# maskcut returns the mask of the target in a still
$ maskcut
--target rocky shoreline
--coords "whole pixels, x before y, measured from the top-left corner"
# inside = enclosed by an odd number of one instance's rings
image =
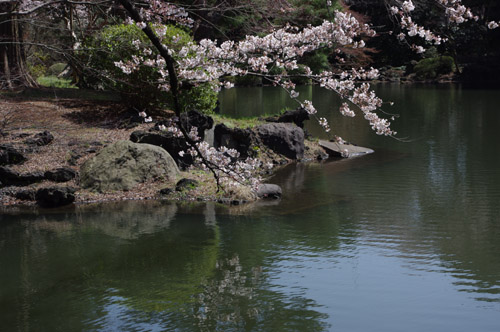
[[[148,124],[142,123],[141,119],[118,104],[103,105],[98,102],[80,104],[74,101],[0,101],[0,111],[11,110],[17,117],[2,128],[0,144],[0,195],[2,206],[35,205],[42,207],[55,207],[69,204],[124,200],[160,199],[190,201],[214,201],[225,204],[236,205],[262,198],[280,198],[282,189],[272,184],[264,184],[252,191],[248,188],[218,193],[212,174],[196,169],[189,169],[194,160],[188,155],[179,155],[187,146],[185,140],[158,129],[172,120],[172,114],[167,112],[156,116],[155,122]],[[309,115],[302,109],[296,109],[277,116],[257,120],[248,125],[244,123],[238,124],[221,117],[213,118],[194,111],[185,114],[181,120],[188,129],[193,126],[200,129],[200,136],[212,146],[232,148],[238,151],[242,159],[252,157],[272,166],[260,174],[265,178],[281,166],[294,162],[307,162],[327,159],[329,155],[341,158],[341,152],[328,149],[328,145],[308,137],[302,128]]]

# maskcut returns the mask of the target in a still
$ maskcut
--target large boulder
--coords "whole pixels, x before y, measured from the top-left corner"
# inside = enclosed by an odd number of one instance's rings
[[[268,123],[256,127],[255,131],[261,140],[263,144],[267,146],[275,152],[291,159],[303,159],[305,146],[304,145],[304,131],[300,128],[293,124],[281,123]]]
[[[247,157],[252,156],[252,152],[251,147],[255,138],[255,134],[249,129],[234,128],[230,128],[223,124],[219,124],[215,126],[214,133],[214,147],[217,148],[223,146],[237,150],[239,152],[242,159],[246,159]]]
[[[177,176],[179,171],[175,162],[168,152],[157,146],[146,144],[139,144],[128,141],[119,141],[104,148],[95,156],[87,161],[81,166],[80,173],[80,183],[82,187],[101,192],[113,190],[129,190],[139,183],[155,179],[168,179]]]
[[[149,144],[161,147],[169,153],[172,157],[176,163],[179,168],[184,169],[188,167],[193,164],[193,159],[191,155],[187,153],[182,156],[179,153],[179,152],[188,150],[188,146],[184,137],[175,137],[172,133],[160,131],[135,131],[130,135],[130,140],[135,143],[142,143]]]

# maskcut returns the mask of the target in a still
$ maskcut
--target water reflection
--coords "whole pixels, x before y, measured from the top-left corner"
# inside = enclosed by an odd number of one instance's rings
[[[409,331],[498,331],[500,327],[500,221],[500,157],[497,152],[496,127],[500,120],[494,95],[487,91],[389,86],[379,91],[389,100],[404,102],[397,112],[404,114],[398,123],[398,131],[407,133],[414,139],[409,143],[383,139],[363,129],[353,135],[357,143],[376,148],[376,153],[360,158],[331,162],[288,165],[270,180],[284,188],[283,200],[228,208],[213,204],[175,204],[167,202],[133,202],[78,207],[45,213],[24,211],[0,214],[0,320],[6,330],[33,331],[81,330],[86,331],[278,331],[282,330]],[[331,99],[321,112],[334,118]],[[339,129],[348,132],[352,124],[338,124]],[[321,93],[312,88],[308,92],[316,99]]]

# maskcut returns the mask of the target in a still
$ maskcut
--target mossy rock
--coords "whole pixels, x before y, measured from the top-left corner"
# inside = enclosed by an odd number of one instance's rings
[[[81,168],[80,175],[80,180],[81,186],[99,192],[112,191],[129,190],[138,184],[151,180],[168,180],[172,179],[178,175],[179,171],[175,162],[169,153],[160,147],[148,144],[140,144],[127,141],[119,141],[106,147],[95,156],[84,163]]]
[[[65,63],[55,63],[48,68],[46,74],[48,76],[57,76],[62,73],[67,66],[67,64]]]

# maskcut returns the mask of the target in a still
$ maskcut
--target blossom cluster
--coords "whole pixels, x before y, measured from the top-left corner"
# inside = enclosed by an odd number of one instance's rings
[[[204,39],[197,43],[190,43],[177,51],[169,50],[177,61],[177,73],[180,80],[192,84],[206,82],[223,81],[224,76],[260,75],[267,78],[275,85],[280,86],[287,90],[292,98],[297,98],[298,94],[295,90],[295,84],[291,82],[289,72],[298,68],[297,60],[307,53],[327,47],[337,49],[341,47],[360,48],[364,47],[363,36],[367,37],[374,36],[375,32],[366,24],[362,24],[350,14],[336,11],[334,22],[325,21],[319,26],[305,28],[301,30],[288,25],[265,36],[248,36],[240,42],[226,41],[220,44],[215,40]],[[359,89],[356,81],[378,78],[378,71],[374,69],[352,69],[348,72],[325,72],[319,75],[313,75],[310,67],[302,66],[303,73],[324,87],[335,92],[352,103],[354,107],[360,107],[374,130],[379,134],[390,135],[394,134],[388,127],[389,123],[378,117],[374,112],[381,105],[381,101],[373,97],[374,93],[365,88]],[[165,68],[165,62],[161,57],[146,59],[148,54],[144,53],[143,64],[156,67],[163,83],[168,81],[168,72]],[[126,74],[138,69],[138,59],[132,59],[125,63],[121,61],[115,64]],[[304,101],[300,105],[313,117],[317,112],[311,101]],[[317,118],[318,122],[326,131],[331,131],[326,118]],[[160,40],[166,32],[164,28],[155,27]],[[282,73],[273,75],[269,73],[272,68],[279,68]],[[231,87],[230,83],[220,83],[225,87]],[[168,88],[167,84],[161,86]]]
[[[263,165],[261,161],[257,159],[248,157],[247,159],[241,161],[240,154],[237,150],[223,146],[216,148],[209,145],[206,141],[202,141],[198,134],[198,129],[192,126],[189,136],[191,142],[187,142],[190,147],[186,152],[180,151],[181,158],[185,153],[189,153],[193,158],[195,165],[205,169],[209,169],[213,172],[220,183],[227,191],[243,185],[249,186],[256,190],[261,181],[261,177],[259,174]]]
[[[400,1],[396,1],[394,5],[390,7],[390,14],[398,18],[399,24],[403,31],[397,35],[398,39],[401,41],[406,41],[407,36],[412,37],[416,36],[422,38],[427,42],[431,44],[438,45],[448,40],[437,35],[414,22],[410,13],[415,10],[415,6],[411,0],[407,0],[402,3]],[[473,14],[470,8],[467,7],[462,4],[461,0],[435,0],[438,4],[444,8],[444,12],[449,23],[458,25],[472,20],[477,21],[479,20],[479,16]],[[427,50],[421,45],[411,44],[410,47],[417,53],[423,53]],[[494,29],[499,26],[498,22],[492,21],[487,24],[488,29]]]

